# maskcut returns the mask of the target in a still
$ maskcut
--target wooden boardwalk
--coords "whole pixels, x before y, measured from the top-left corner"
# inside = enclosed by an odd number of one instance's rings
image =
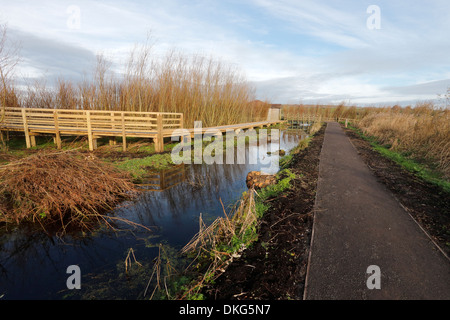
[[[92,152],[97,146],[97,139],[103,137],[122,137],[123,150],[126,151],[126,137],[152,138],[155,144],[155,152],[162,152],[164,148],[164,138],[173,136],[177,132],[188,132],[192,137],[199,129],[189,128],[183,130],[183,113],[145,112],[104,111],[90,110],[45,109],[35,108],[4,108],[4,117],[0,123],[0,131],[15,131],[24,132],[27,148],[35,147],[36,143],[35,136],[45,134],[53,134],[57,148],[61,148],[61,136],[88,136],[89,148]],[[273,125],[283,121],[277,120],[245,123],[204,128],[201,129],[202,133],[216,129],[223,133],[232,130],[242,130]]]

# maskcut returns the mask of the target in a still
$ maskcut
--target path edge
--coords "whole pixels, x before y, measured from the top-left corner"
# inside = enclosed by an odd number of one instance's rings
[[[412,215],[407,207],[404,206],[391,190],[388,189],[385,184],[384,184],[377,179],[378,182],[382,184],[384,188],[388,191],[395,200],[404,210],[415,223],[422,231],[428,238],[431,242],[443,255],[450,263],[450,258],[443,250],[434,240],[431,236],[419,223]],[[350,142],[350,143],[357,153],[359,156],[360,154],[357,148],[353,143],[349,136],[345,133],[345,130],[343,130],[347,137]],[[365,161],[363,161],[370,171],[373,175],[373,170],[367,164]]]
[[[303,293],[303,300],[307,300],[307,294],[309,283],[308,284],[309,277],[311,260],[313,243],[314,242],[316,213],[318,211],[317,204],[317,200],[319,180],[321,171],[320,168],[320,157],[322,153],[324,143],[325,139],[326,130],[329,122],[326,122],[326,125],[324,133],[324,140],[323,140],[319,156],[318,173],[315,198],[313,210],[313,222],[311,234],[311,239],[309,247],[308,259],[306,272],[305,279],[305,283]]]

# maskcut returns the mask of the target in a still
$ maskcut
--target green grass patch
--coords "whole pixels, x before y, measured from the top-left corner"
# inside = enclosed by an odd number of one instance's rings
[[[277,184],[271,185],[261,189],[258,193],[260,199],[255,202],[261,201],[263,202],[271,198],[273,198],[279,195],[283,192],[291,187],[291,181],[296,178],[296,175],[288,169],[282,169],[277,175]]]
[[[366,135],[358,128],[351,126],[348,127],[355,132],[363,139],[369,142],[372,148],[379,153],[384,157],[393,161],[399,165],[406,170],[412,173],[416,176],[425,181],[435,185],[441,188],[446,192],[450,193],[450,182],[442,177],[443,176],[440,172],[433,170],[425,163],[420,163],[415,159],[409,158],[410,152],[405,152],[401,153],[390,149],[390,146],[383,145],[379,143],[375,137]]]
[[[306,148],[307,148],[312,140],[312,136],[308,136],[307,138],[301,140],[298,145],[294,148],[286,155],[280,158],[279,163],[281,169],[285,169],[290,167],[292,163],[293,157],[293,155]]]
[[[151,156],[143,158],[137,158],[116,162],[115,165],[118,169],[129,172],[132,175],[134,182],[138,183],[142,181],[150,170],[161,170],[170,168],[173,164],[170,153],[165,153],[163,154],[155,154]]]

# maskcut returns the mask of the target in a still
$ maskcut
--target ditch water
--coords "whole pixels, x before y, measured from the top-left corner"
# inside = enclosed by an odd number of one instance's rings
[[[115,231],[103,226],[90,233],[67,234],[62,237],[50,237],[38,228],[23,225],[5,230],[0,230],[0,299],[138,299],[142,298],[152,271],[153,261],[158,255],[160,243],[164,244],[167,251],[175,254],[199,231],[199,215],[207,223],[211,222],[217,217],[223,215],[222,201],[226,209],[234,204],[247,189],[245,179],[249,171],[262,171],[268,173],[275,173],[279,170],[277,154],[261,154],[265,161],[259,161],[255,164],[243,164],[181,165],[168,171],[156,173],[141,187],[145,189],[136,200],[123,203],[113,212],[114,216],[121,217],[148,227],[151,231],[124,223],[117,223]],[[287,153],[307,136],[302,130],[285,130],[280,132],[280,141],[271,141],[266,148],[273,150],[283,149]],[[81,288],[72,290],[67,289],[66,281],[71,274],[66,272],[69,265],[78,265],[81,273]],[[247,157],[257,154],[260,147],[247,147],[245,150]],[[131,263],[131,268],[125,266],[125,259]],[[137,269],[135,260],[143,266]],[[138,269],[142,272],[132,272]]]

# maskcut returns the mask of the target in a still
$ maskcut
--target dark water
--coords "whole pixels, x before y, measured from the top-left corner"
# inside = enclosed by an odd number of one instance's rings
[[[0,230],[0,299],[140,299],[151,274],[152,261],[158,254],[158,244],[163,243],[174,252],[180,249],[198,232],[199,214],[205,222],[212,222],[214,218],[223,214],[221,200],[226,208],[233,205],[246,189],[245,180],[248,171],[259,170],[269,173],[275,173],[279,169],[277,165],[278,155],[263,154],[264,160],[254,164],[240,164],[182,165],[168,172],[160,173],[149,179],[146,189],[136,201],[124,203],[113,212],[113,216],[124,218],[151,228],[151,232],[145,229],[120,222],[115,223],[117,231],[102,226],[92,232],[67,234],[62,237],[49,237],[37,228],[22,226],[7,230]],[[301,131],[282,131],[278,142],[272,141],[269,147],[273,150],[282,149],[288,152],[306,135]],[[68,265],[79,265],[81,273],[81,290],[67,290],[66,281],[71,274],[66,273]],[[145,272],[139,274],[125,273],[125,260],[131,247],[133,251],[129,261],[137,261],[143,265]],[[258,147],[247,147],[246,152],[247,156],[258,154]],[[161,188],[165,190],[152,191]],[[266,163],[270,158],[271,164]]]

